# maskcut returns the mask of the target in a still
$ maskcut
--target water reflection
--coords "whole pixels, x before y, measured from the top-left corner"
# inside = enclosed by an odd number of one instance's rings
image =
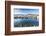
[[[14,27],[27,27],[34,26],[38,26],[39,25],[39,21],[37,19],[33,19],[29,18],[28,20],[28,18],[26,19],[22,18],[24,19],[20,18],[16,18],[15,20],[14,18]]]

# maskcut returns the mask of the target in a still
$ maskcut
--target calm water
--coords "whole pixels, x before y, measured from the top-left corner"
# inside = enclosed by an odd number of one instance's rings
[[[39,21],[35,19],[30,19],[32,18],[28,19],[21,19],[17,18],[19,19],[14,19],[14,27],[27,27],[34,26],[38,26],[39,25]]]

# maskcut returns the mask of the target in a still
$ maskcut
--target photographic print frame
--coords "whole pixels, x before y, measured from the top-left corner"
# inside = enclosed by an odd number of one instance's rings
[[[44,33],[45,31],[44,29],[45,29],[45,18],[44,17],[45,17],[45,7],[44,7],[44,3],[35,3],[35,2],[5,1],[5,33],[6,35],[16,35],[16,34],[33,34],[33,33]],[[41,28],[42,28],[42,30],[38,30],[38,28],[34,28],[37,29],[37,30],[31,30],[29,26],[29,30],[25,28],[23,28],[23,29],[25,29],[25,30],[22,30],[22,28],[17,29],[17,28],[15,29],[16,30],[16,29],[19,30],[19,31],[14,31],[14,30],[12,30],[13,27],[11,26],[12,24],[11,22],[13,22],[12,19],[11,19],[13,15],[11,16],[12,13],[14,13],[12,12],[13,10],[10,9],[14,9],[14,7],[17,7],[18,6],[19,7],[20,4],[20,7],[26,7],[26,8],[28,7],[29,9],[30,7],[35,6],[35,9],[37,5],[38,7],[43,7],[41,8],[42,10],[41,11],[42,13],[41,13],[42,14],[42,20],[41,21],[42,21],[42,25],[41,25],[42,26]],[[21,8],[21,12],[23,8]],[[21,29],[20,31],[19,29]],[[12,8],[13,7],[13,8]],[[20,9],[19,9],[20,10]],[[25,9],[24,9],[25,10]],[[26,9],[27,10],[27,9]],[[16,12],[16,11],[15,11]],[[11,12],[12,12],[12,13]],[[12,28],[11,28],[12,27]],[[27,28],[28,28],[28,27]],[[12,31],[11,30],[12,30]]]

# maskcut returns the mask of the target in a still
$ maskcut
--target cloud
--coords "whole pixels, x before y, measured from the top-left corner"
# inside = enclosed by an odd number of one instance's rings
[[[14,12],[14,14],[39,14],[39,9],[15,9]]]

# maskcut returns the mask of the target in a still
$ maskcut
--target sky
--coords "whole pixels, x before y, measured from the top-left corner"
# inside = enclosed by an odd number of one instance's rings
[[[14,14],[25,14],[23,15],[28,14],[39,14],[39,9],[34,9],[22,8],[14,8]]]

